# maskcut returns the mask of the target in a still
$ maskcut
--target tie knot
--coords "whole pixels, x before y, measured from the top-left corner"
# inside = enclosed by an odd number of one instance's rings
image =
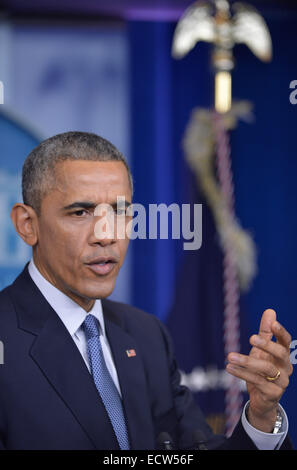
[[[94,315],[90,314],[88,314],[85,319],[83,323],[83,327],[86,335],[86,339],[88,340],[94,337],[99,337],[101,333],[101,329],[100,324],[98,320]]]

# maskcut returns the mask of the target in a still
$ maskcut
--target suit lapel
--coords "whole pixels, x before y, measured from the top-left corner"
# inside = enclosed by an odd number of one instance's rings
[[[154,436],[150,406],[147,390],[147,384],[140,349],[135,339],[123,330],[123,320],[119,318],[110,308],[106,306],[106,302],[102,301],[105,322],[106,332],[113,356],[119,380],[130,439],[132,449],[154,449]],[[129,357],[126,352],[133,349],[137,355]]]
[[[39,366],[58,394],[72,412],[92,442],[95,448],[100,449],[119,449],[116,438],[100,396],[95,386],[93,379],[86,366],[76,346],[64,325],[58,318],[50,317],[43,330],[34,343],[31,349],[30,354],[33,359]]]

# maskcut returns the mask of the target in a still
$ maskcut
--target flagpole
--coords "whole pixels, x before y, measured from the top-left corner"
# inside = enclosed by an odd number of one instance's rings
[[[264,20],[254,7],[245,3],[236,3],[231,6],[229,0],[209,0],[207,1],[198,1],[188,7],[178,23],[174,35],[172,49],[172,56],[178,59],[183,57],[200,41],[210,42],[214,44],[212,52],[212,64],[215,74],[215,84],[214,111],[212,115],[213,132],[215,137],[217,174],[220,191],[225,204],[223,216],[228,219],[226,223],[236,221],[234,206],[234,190],[230,156],[231,152],[228,132],[224,125],[224,117],[232,108],[232,78],[231,73],[234,67],[233,49],[236,43],[245,43],[260,60],[267,61],[271,60],[272,54],[272,47],[270,33]],[[228,233],[224,233],[222,245],[223,251],[224,329],[223,333],[225,360],[230,352],[240,352],[240,288],[234,239],[229,232],[233,229],[228,226]],[[225,396],[226,431],[227,435],[231,434],[241,414],[242,396],[238,379],[232,377]]]

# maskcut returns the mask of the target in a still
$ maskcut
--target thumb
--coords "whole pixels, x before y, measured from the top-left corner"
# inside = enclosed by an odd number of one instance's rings
[[[275,322],[276,318],[276,312],[272,309],[266,309],[262,315],[259,330],[259,336],[267,340],[271,340],[273,336],[272,328],[272,324]],[[258,348],[257,347],[253,347],[250,353],[250,355],[260,358],[264,358],[269,356],[269,354],[262,351]]]
[[[272,324],[276,321],[276,312],[272,309],[266,309],[263,314],[261,319],[259,331],[259,336],[267,340],[271,340],[273,336],[272,328]]]

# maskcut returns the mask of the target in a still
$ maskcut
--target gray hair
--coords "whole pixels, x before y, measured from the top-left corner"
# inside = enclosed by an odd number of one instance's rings
[[[56,163],[68,160],[110,161],[119,161],[123,163],[127,170],[132,193],[133,193],[133,183],[132,176],[127,161],[119,150],[109,141],[93,133],[72,131],[56,135],[45,140],[32,150],[25,160],[22,171],[22,194],[24,203],[33,207],[37,214],[40,214],[42,200],[50,186],[54,184],[54,171]]]

